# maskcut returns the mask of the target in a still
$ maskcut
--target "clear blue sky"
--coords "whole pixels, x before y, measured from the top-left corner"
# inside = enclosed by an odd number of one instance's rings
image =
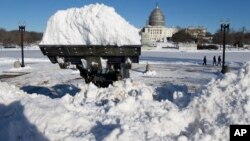
[[[250,31],[250,0],[0,0],[0,27],[9,30],[17,29],[19,21],[25,21],[27,30],[32,31],[37,31],[42,32],[45,30],[47,21],[56,11],[73,7],[81,7],[87,4],[94,3],[103,3],[109,6],[114,7],[119,14],[132,24],[139,28],[144,26],[148,17],[150,13],[155,7],[156,3],[157,3],[165,15],[166,21],[166,26],[169,27],[173,26],[174,27],[178,26],[182,27],[193,26],[205,26],[209,32],[214,32],[219,28],[220,20],[230,18],[231,27],[237,30],[242,27],[246,27]]]

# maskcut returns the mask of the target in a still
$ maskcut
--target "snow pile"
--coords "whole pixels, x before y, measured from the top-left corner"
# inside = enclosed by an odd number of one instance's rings
[[[158,95],[153,88],[140,82],[129,79],[117,82],[107,88],[98,88],[92,84],[78,86],[82,90],[74,96],[66,95],[62,98],[52,99],[45,96],[34,94],[29,95],[21,91],[16,87],[0,82],[0,140],[97,140],[105,140],[109,141],[116,140],[178,140],[183,141],[192,140],[196,141],[225,140],[229,140],[229,124],[250,124],[250,61],[237,74],[233,73],[226,74],[224,78],[220,80],[214,80],[209,83],[206,89],[194,96],[189,96],[190,100],[189,104],[183,104],[186,106],[178,106],[174,101],[166,100],[157,101],[152,99]],[[183,97],[186,97],[188,93],[183,93],[180,91],[174,93],[174,99],[179,103]]]
[[[144,76],[156,76],[157,74],[157,72],[153,70],[149,71],[145,71],[147,72],[143,73]]]
[[[17,72],[28,72],[33,69],[33,68],[29,66],[24,66],[26,67],[15,68],[11,68],[7,70],[4,71],[7,72],[14,72],[12,73]]]
[[[0,128],[0,140],[46,140],[44,139],[53,140],[101,140],[114,129],[120,127],[121,121],[125,123],[120,115],[112,115],[107,113],[113,107],[118,107],[119,111],[124,111],[136,114],[137,112],[132,104],[141,105],[136,103],[139,101],[153,101],[153,97],[152,95],[154,92],[152,88],[138,82],[134,82],[130,79],[118,82],[108,88],[96,88],[93,84],[80,86],[82,89],[80,93],[73,97],[69,95],[65,95],[62,99],[51,99],[45,96],[35,94],[29,95],[21,91],[14,86],[11,86],[6,83],[0,82]]]
[[[229,73],[221,80],[214,80],[210,82],[207,89],[203,90],[202,96],[193,100],[187,110],[197,113],[195,121],[190,125],[188,133],[195,133],[188,137],[193,139],[190,140],[229,140],[229,125],[234,124],[250,124],[250,65],[249,61],[241,70],[238,74],[233,73]]]
[[[43,37],[41,44],[60,45],[79,45],[119,45],[117,46],[126,45],[140,45],[140,39],[139,30],[130,24],[118,14],[116,12],[114,8],[106,6],[105,4],[92,4],[85,6],[81,8],[73,8],[59,11],[52,16],[48,21],[46,30]]]
[[[80,86],[81,92],[81,94],[77,95],[74,99],[82,101],[83,99],[89,101],[96,102],[100,102],[104,101],[109,100],[116,102],[123,100],[131,96],[136,98],[137,99],[141,99],[148,100],[152,101],[154,92],[153,88],[149,87],[144,84],[137,81],[134,81],[130,79],[126,79],[125,81],[119,82],[119,81],[114,83],[112,87],[111,85],[107,88],[99,88],[94,85],[95,84],[84,85]]]

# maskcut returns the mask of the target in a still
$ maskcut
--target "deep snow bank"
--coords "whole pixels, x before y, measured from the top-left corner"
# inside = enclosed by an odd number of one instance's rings
[[[193,99],[189,106],[187,110],[192,113],[196,113],[195,122],[192,122],[189,127],[186,131],[190,139],[195,140],[203,140],[207,141],[214,140],[229,140],[229,125],[234,124],[250,124],[250,65],[250,61],[237,73],[227,73],[222,80],[212,80],[208,85],[207,89],[203,90],[201,96]]]
[[[105,4],[92,4],[85,6],[81,8],[73,8],[56,12],[47,22],[47,27],[42,40],[40,44],[50,44],[54,45],[54,44],[58,45],[62,44],[67,45],[77,44],[82,45],[119,45],[117,46],[126,45],[140,45],[140,39],[139,30],[130,24],[124,19],[119,15],[116,12],[114,8],[106,6]]]
[[[195,96],[190,97],[191,101],[186,107],[179,107],[173,102],[167,100],[161,102],[153,100],[153,95],[156,95],[154,88],[147,86],[141,82],[134,81],[129,79],[117,82],[114,85],[107,88],[98,88],[92,84],[78,86],[82,90],[73,97],[69,95],[65,95],[62,99],[51,99],[48,97],[34,94],[29,95],[8,84],[0,82],[0,140],[8,140],[12,139],[27,140],[42,140],[46,139],[53,140],[147,140],[176,140],[185,141],[189,140],[200,141],[206,141],[229,140],[229,124],[250,124],[250,61],[237,74],[228,72],[222,80],[212,80],[203,91]],[[179,98],[186,95],[177,92]]]

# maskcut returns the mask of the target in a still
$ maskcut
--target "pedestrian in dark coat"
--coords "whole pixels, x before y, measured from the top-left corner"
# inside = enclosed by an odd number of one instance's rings
[[[218,65],[222,66],[221,65],[221,58],[222,57],[218,56]]]
[[[207,63],[206,56],[204,56],[203,63],[203,65],[206,65]]]
[[[213,65],[217,65],[216,62],[216,56],[214,56],[213,59]]]

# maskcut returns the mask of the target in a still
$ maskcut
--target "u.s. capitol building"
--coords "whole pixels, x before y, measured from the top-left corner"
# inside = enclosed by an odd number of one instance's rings
[[[150,15],[146,26],[142,28],[141,32],[140,30],[141,37],[141,41],[143,46],[154,46],[156,42],[162,42],[166,41],[172,37],[172,35],[178,31],[177,28],[169,28],[165,27],[165,17],[163,13],[157,5],[155,9],[152,11]]]

